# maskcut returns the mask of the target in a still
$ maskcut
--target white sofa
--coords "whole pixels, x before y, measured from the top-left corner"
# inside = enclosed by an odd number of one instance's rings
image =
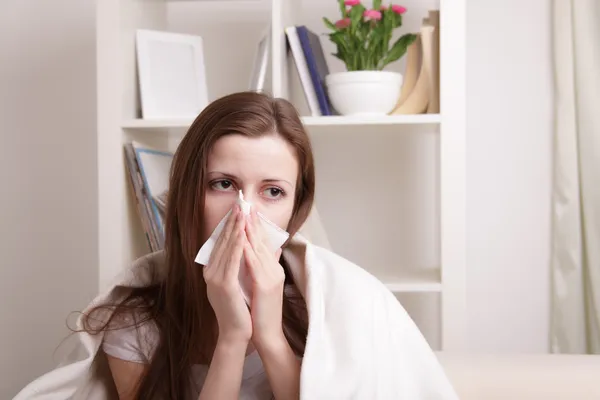
[[[502,354],[494,355],[447,353],[437,353],[438,357],[461,400],[600,400],[600,356],[586,355],[521,354]]]

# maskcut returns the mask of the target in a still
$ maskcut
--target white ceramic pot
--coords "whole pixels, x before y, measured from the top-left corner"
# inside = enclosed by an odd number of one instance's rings
[[[403,78],[400,73],[385,71],[347,71],[326,75],[325,81],[332,106],[342,115],[363,116],[376,116],[385,115],[392,111],[396,105],[399,98]]]

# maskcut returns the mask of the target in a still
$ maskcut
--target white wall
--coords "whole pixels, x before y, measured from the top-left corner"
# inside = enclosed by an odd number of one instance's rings
[[[467,10],[467,208],[467,268],[467,287],[469,344],[474,351],[505,351],[544,352],[548,351],[550,214],[552,92],[550,49],[550,2],[543,0],[518,1],[469,0]]]
[[[53,351],[68,334],[65,322],[70,313],[84,307],[97,288],[97,247],[95,104],[95,73],[94,2],[77,0],[4,0],[0,6],[0,182],[3,191],[0,200],[0,292],[2,296],[0,309],[0,399],[10,399],[27,382],[51,367]]]

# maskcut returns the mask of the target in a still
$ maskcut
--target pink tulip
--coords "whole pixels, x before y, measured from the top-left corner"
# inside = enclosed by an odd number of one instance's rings
[[[344,4],[347,6],[355,6],[360,4],[360,0],[345,0]]]
[[[338,20],[335,24],[335,26],[339,29],[345,28],[349,26],[351,23],[351,22],[350,18],[343,18],[345,19]]]
[[[384,11],[387,10],[388,7],[385,5],[381,5],[380,7],[380,11]]]
[[[363,14],[364,17],[373,20],[380,20],[382,17],[382,15],[380,11],[374,10],[366,10]]]
[[[402,14],[406,12],[408,10],[404,7],[399,5],[392,5],[391,10],[397,14]]]

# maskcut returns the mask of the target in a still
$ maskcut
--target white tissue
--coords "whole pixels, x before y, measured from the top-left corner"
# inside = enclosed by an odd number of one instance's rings
[[[280,228],[260,213],[257,213],[265,232],[268,241],[267,245],[274,254],[283,244],[288,239],[289,235],[286,231]],[[209,238],[201,248],[195,258],[195,262],[202,265],[207,265],[216,242],[223,229],[231,211],[229,211],[217,226]],[[250,305],[252,294],[252,283],[250,274],[245,264],[244,258],[242,255],[239,277],[241,291],[247,304]],[[242,211],[245,215],[249,215],[252,204],[244,200],[243,192],[240,189],[237,201]]]
[[[240,206],[242,213],[246,215],[246,216],[250,214],[251,208],[251,203],[244,200],[243,192],[240,190],[238,195],[237,204]]]

